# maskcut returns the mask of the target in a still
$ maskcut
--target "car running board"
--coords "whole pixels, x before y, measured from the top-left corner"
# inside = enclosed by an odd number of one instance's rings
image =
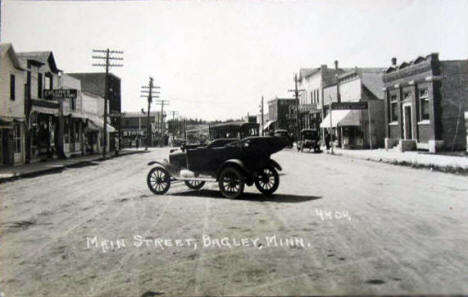
[[[214,178],[204,177],[177,177],[171,176],[171,181],[191,181],[210,182],[214,182],[218,181]]]

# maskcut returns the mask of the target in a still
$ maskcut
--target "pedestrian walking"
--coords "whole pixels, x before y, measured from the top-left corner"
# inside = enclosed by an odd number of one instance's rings
[[[329,151],[330,147],[330,142],[331,138],[329,133],[327,132],[325,136],[325,143],[327,152]]]
[[[119,146],[119,139],[120,138],[116,137],[114,139],[114,150],[115,156],[118,156],[120,147]]]

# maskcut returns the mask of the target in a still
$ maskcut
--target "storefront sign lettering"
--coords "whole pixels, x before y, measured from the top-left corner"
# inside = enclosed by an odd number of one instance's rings
[[[51,90],[44,90],[44,97],[50,99],[73,99],[77,97],[77,90],[75,89],[55,89]]]

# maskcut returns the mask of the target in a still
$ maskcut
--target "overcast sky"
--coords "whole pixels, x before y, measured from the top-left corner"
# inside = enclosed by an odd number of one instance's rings
[[[417,55],[425,55],[438,51],[441,59],[468,59],[468,0],[432,1],[354,1],[259,1],[74,1],[8,1],[2,0],[1,42],[12,42],[16,51],[52,50],[59,68],[67,72],[90,72],[100,70],[92,65],[92,48],[124,50],[124,67],[110,70],[122,79],[123,110],[136,111],[147,105],[146,100],[139,96],[140,86],[146,84],[152,75],[161,89],[161,98],[170,100],[169,110],[176,110],[183,116],[210,119],[225,119],[257,113],[262,94],[267,99],[289,96],[287,90],[293,88],[293,75],[302,67],[316,67],[322,64],[332,66],[335,59],[344,67],[361,66],[389,66],[391,57],[397,57],[399,61],[414,59]]]

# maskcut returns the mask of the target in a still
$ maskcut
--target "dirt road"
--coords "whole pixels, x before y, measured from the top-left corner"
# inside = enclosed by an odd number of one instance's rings
[[[253,187],[248,187],[242,200],[222,199],[216,184],[206,185],[201,192],[189,190],[182,184],[173,185],[167,195],[156,197],[146,188],[147,161],[167,156],[168,149],[157,149],[150,153],[134,155],[109,160],[85,167],[69,169],[61,173],[0,184],[0,290],[6,296],[136,296],[177,295],[272,295],[373,294],[468,294],[468,185],[466,177],[369,162],[324,154],[300,153],[286,150],[273,156],[284,168],[279,189],[274,197],[265,198]]]

